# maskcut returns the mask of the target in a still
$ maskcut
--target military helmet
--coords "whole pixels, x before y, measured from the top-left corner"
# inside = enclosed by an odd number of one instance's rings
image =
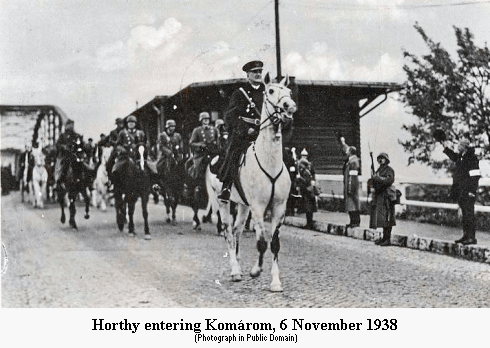
[[[171,119],[170,119],[166,121],[165,127],[167,128],[172,127],[170,126],[176,127],[176,124],[175,120]]]
[[[132,115],[131,115],[127,117],[126,122],[127,123],[132,122],[137,123],[137,119],[136,116]]]
[[[308,156],[308,153],[306,149],[304,148],[301,153],[301,156]]]
[[[224,120],[222,119],[217,119],[215,122],[215,127],[217,127],[221,125],[224,125]]]
[[[377,159],[381,157],[381,158],[385,158],[387,161],[387,163],[390,163],[390,161],[389,157],[387,153],[381,152],[377,157]]]
[[[204,119],[210,119],[210,116],[208,112],[201,112],[199,115],[199,122],[200,122]]]
[[[124,119],[122,118],[116,118],[115,123],[115,124],[119,124],[124,122]]]

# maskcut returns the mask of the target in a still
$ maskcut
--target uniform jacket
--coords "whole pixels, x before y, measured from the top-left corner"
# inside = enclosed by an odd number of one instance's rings
[[[146,134],[142,130],[134,129],[123,129],[119,134],[118,139],[116,143],[117,149],[122,155],[127,155],[135,159],[139,158],[138,146],[143,145],[147,150],[147,141]],[[145,156],[147,155],[147,151],[145,151]]]
[[[476,156],[473,148],[469,148],[463,155],[456,153],[449,148],[445,148],[444,152],[456,165],[453,175],[453,183],[451,191],[451,198],[456,201],[462,198],[467,198],[469,192],[476,195],[479,180],[481,176],[479,166],[479,161]]]
[[[359,158],[355,155],[351,155],[346,161],[344,165],[343,173],[344,177],[344,188],[345,208],[346,212],[358,211],[360,210],[359,191],[359,182],[358,178],[360,167]]]
[[[263,84],[260,84],[256,90],[250,83],[241,86],[255,105],[254,108],[249,102],[243,93],[240,89],[235,90],[232,95],[227,109],[225,113],[224,121],[230,135],[234,137],[237,135],[240,137],[245,137],[246,140],[251,141],[255,140],[258,134],[259,126],[244,121],[239,117],[243,117],[249,119],[256,119],[260,120],[265,88]],[[253,128],[257,131],[251,136],[248,135],[249,128]]]
[[[158,139],[159,148],[160,156],[166,158],[173,154],[178,161],[182,160],[183,156],[183,143],[181,135],[175,131],[171,136],[165,131],[160,133]]]
[[[110,146],[116,147],[117,141],[118,143],[119,133],[125,128],[116,128],[110,132],[106,139],[106,142],[108,142]]]
[[[395,178],[395,171],[387,164],[379,167],[372,179],[372,184],[375,191],[371,205],[370,228],[385,227],[395,226],[396,222],[395,217],[395,206],[390,200],[387,190],[394,182]]]
[[[208,154],[214,155],[218,153],[219,147],[219,139],[220,137],[219,132],[216,127],[208,125],[209,126],[200,126],[195,128],[192,133],[189,143],[191,149],[195,158],[203,157]]]
[[[297,184],[299,188],[300,193],[302,197],[302,206],[299,207],[299,212],[317,212],[317,206],[316,195],[320,193],[316,189],[312,182],[316,181],[314,169],[312,163],[307,160],[303,158],[298,161],[298,166],[299,176],[297,179]]]

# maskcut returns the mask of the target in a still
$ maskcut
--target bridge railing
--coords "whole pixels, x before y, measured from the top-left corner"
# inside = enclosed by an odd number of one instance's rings
[[[432,180],[428,179],[422,180],[415,179],[410,181],[402,180],[394,184],[403,194],[400,201],[400,205],[397,206],[397,211],[404,211],[407,206],[445,209],[456,210],[460,207],[455,203],[434,202],[415,200],[410,200],[406,199],[408,187],[414,185],[437,185],[450,187],[452,184],[452,178],[438,178]],[[317,181],[323,192],[320,194],[320,198],[330,199],[334,198],[343,199],[343,176],[339,175],[323,175],[316,175]],[[360,189],[360,200],[367,203],[370,199],[367,194],[367,181],[370,177],[360,176],[359,179],[361,188]],[[475,211],[478,212],[490,213],[490,206],[475,204]],[[479,187],[489,187],[490,191],[490,178],[481,178],[479,182]]]

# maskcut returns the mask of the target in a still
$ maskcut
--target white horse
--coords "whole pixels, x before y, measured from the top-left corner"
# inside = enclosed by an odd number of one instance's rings
[[[33,148],[34,164],[32,175],[32,179],[30,187],[30,196],[32,205],[35,207],[44,208],[44,203],[48,178],[48,173],[45,166],[45,155],[40,147],[39,148]]]
[[[279,83],[271,83],[269,72],[264,76],[265,90],[261,116],[260,130],[257,140],[248,149],[238,175],[243,189],[244,197],[248,204],[241,198],[234,184],[231,191],[231,201],[237,202],[237,217],[233,228],[230,227],[232,219],[227,204],[219,202],[221,216],[224,222],[225,234],[230,260],[232,281],[241,281],[242,273],[239,262],[240,258],[239,239],[244,227],[249,211],[251,211],[255,226],[258,253],[258,257],[250,272],[251,277],[258,277],[262,271],[264,253],[267,249],[267,240],[271,240],[272,262],[271,274],[272,278],[270,289],[274,292],[282,291],[282,286],[279,275],[278,256],[280,247],[279,240],[279,229],[284,219],[287,200],[289,195],[291,183],[288,171],[283,162],[282,149],[282,129],[284,122],[292,121],[292,116],[296,109],[296,105],[291,96],[291,90],[286,86],[290,83],[288,75]],[[270,233],[266,233],[264,218],[267,209],[271,209],[271,220]]]
[[[100,160],[101,162],[97,170],[96,177],[94,183],[94,189],[92,193],[92,206],[99,207],[103,211],[107,211],[108,193],[108,174],[106,165],[108,160],[112,153],[114,147],[106,147],[102,147],[102,152]]]

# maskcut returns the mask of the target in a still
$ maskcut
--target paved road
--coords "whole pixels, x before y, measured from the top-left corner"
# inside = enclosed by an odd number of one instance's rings
[[[190,211],[187,207],[180,207],[177,227],[163,222],[163,205],[150,204],[150,224],[153,240],[143,240],[141,210],[137,208],[136,227],[139,234],[135,239],[117,231],[113,208],[105,213],[93,209],[90,220],[84,220],[82,209],[78,209],[77,219],[79,230],[75,231],[59,222],[59,209],[54,205],[39,211],[21,203],[16,193],[2,197],[2,241],[7,251],[8,261],[7,270],[2,276],[2,307],[146,307],[150,308],[167,307],[376,307],[489,307],[490,265],[404,248],[381,248],[369,242],[283,226],[281,230],[280,266],[284,291],[278,294],[269,292],[271,256],[268,251],[263,275],[253,280],[247,274],[242,282],[232,283],[229,277],[229,260],[226,256],[226,245],[223,237],[216,235],[213,225],[205,224],[202,231],[194,231],[191,226]],[[249,231],[243,235],[242,269],[248,272],[255,259],[255,235]]]

